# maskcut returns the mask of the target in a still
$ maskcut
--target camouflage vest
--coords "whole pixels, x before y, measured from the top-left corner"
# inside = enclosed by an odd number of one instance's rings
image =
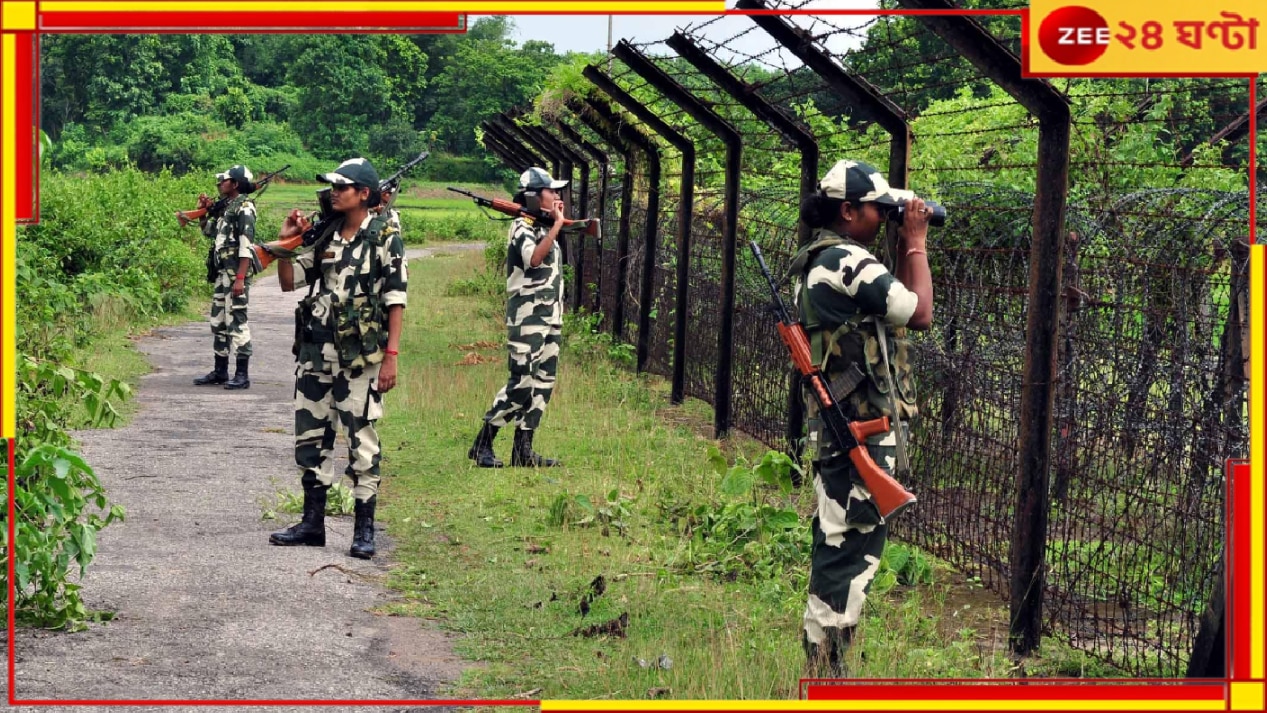
[[[348,287],[348,295],[328,293],[330,321],[313,319],[311,303],[325,295],[313,294],[318,283],[324,283],[324,268],[320,257],[342,224],[342,220],[332,221],[315,243],[315,251],[318,257],[314,265],[309,294],[297,307],[296,355],[300,361],[322,362],[322,344],[333,342],[340,368],[357,368],[382,362],[388,338],[385,309],[376,287],[383,272],[379,252],[386,240],[387,218],[381,214],[372,218],[361,236],[344,246],[338,275]],[[354,262],[350,258],[359,243],[365,243],[367,255]]]
[[[852,417],[866,420],[891,415],[895,403],[903,422],[914,419],[918,412],[912,366],[912,349],[905,326],[886,328],[889,367],[887,375],[876,329],[876,316],[860,315],[840,325],[822,323],[811,303],[808,286],[808,273],[817,254],[828,247],[857,243],[823,228],[813,241],[795,256],[789,269],[789,276],[800,276],[800,287],[797,302],[801,320],[809,337],[812,357],[827,377],[836,396]],[[807,397],[811,419],[816,415],[817,403]],[[890,389],[895,389],[894,399],[890,400]]]
[[[254,207],[253,199],[248,195],[242,194],[237,196],[227,203],[223,212],[216,222],[216,229],[217,233],[214,237],[222,242],[217,246],[213,244],[216,261],[220,271],[236,271],[239,263],[239,217],[245,204],[249,203]],[[255,260],[251,260],[250,275],[255,273]]]

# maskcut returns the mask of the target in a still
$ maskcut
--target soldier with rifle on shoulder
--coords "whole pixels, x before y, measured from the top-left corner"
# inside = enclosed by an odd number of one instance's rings
[[[238,164],[216,175],[220,200],[213,204],[206,194],[199,196],[200,224],[202,233],[214,241],[208,259],[208,279],[215,284],[209,318],[213,338],[214,368],[208,374],[194,379],[194,385],[222,385],[226,389],[249,389],[249,364],[252,348],[248,317],[249,292],[252,273],[253,246],[256,215],[254,200],[248,195],[256,189],[251,171],[244,165]],[[236,353],[236,372],[231,380],[227,374],[231,347]],[[179,212],[176,216],[184,223],[188,218]]]
[[[560,248],[556,241],[567,222],[560,192],[569,181],[553,179],[543,168],[531,167],[520,176],[519,191],[512,200],[520,206],[530,206],[528,213],[548,215],[549,226],[543,225],[546,221],[521,215],[513,220],[508,234],[506,327],[508,331],[509,378],[507,383],[497,394],[467,455],[481,468],[500,468],[504,464],[493,451],[493,442],[500,428],[510,423],[516,423],[510,466],[549,467],[561,465],[558,460],[543,457],[533,450],[533,437],[554,389],[561,342],[563,280]]]
[[[325,546],[324,516],[328,491],[336,479],[331,460],[337,424],[349,441],[349,462],[346,473],[354,483],[355,521],[350,556],[368,560],[374,553],[374,522],[380,473],[380,445],[375,423],[383,414],[382,396],[397,384],[397,362],[406,297],[407,273],[403,243],[398,229],[392,223],[390,206],[382,206],[378,174],[366,158],[352,158],[317,179],[330,185],[329,199],[333,214],[314,226],[296,209],[284,221],[279,241],[293,242],[303,235],[301,250],[279,254],[278,277],[283,292],[308,285],[309,293],[296,310],[295,456],[304,492],[303,519],[298,523],[269,537],[273,545]],[[315,229],[317,234],[308,239],[307,231]]]

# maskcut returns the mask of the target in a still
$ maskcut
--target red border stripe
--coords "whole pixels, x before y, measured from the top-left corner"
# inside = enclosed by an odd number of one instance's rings
[[[1239,625],[1249,619],[1251,600],[1252,551],[1251,546],[1251,506],[1254,496],[1249,463],[1237,462],[1230,466],[1231,536],[1231,565],[1229,569],[1231,592],[1230,600],[1227,604],[1228,615],[1225,620],[1225,632],[1232,645],[1231,678],[1237,680],[1246,680],[1250,678],[1251,648],[1251,637],[1246,627]]]
[[[864,684],[809,684],[806,697],[810,700],[1007,700],[1025,701],[1044,700],[1155,700],[1220,701],[1225,699],[1227,688],[1224,683],[1201,683],[1165,685],[1149,684],[1068,684],[1036,685],[1026,681],[1015,684],[921,685],[906,685],[900,686]]]
[[[221,30],[256,29],[290,30],[309,29],[323,29],[462,30],[462,15],[458,13],[428,12],[386,12],[371,14],[361,11],[318,11],[305,14],[279,11],[257,12],[187,12],[183,11],[145,12],[72,11],[40,13],[39,30],[46,31],[108,30],[119,32],[138,30],[188,30],[202,32]]]
[[[15,35],[16,55],[15,67],[17,80],[15,89],[16,129],[16,194],[15,219],[19,222],[33,222],[38,216],[36,202],[38,171],[38,116],[35,96],[38,91],[35,52],[35,34],[30,32],[22,32]]]

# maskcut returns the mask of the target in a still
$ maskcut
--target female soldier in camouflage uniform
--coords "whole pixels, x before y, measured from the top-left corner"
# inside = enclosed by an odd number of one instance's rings
[[[256,209],[253,201],[247,194],[254,190],[253,175],[245,165],[236,165],[217,175],[219,194],[227,203],[219,215],[213,217],[210,210],[200,219],[203,234],[214,240],[212,259],[215,263],[215,284],[210,312],[210,317],[215,365],[212,372],[194,379],[194,385],[224,385],[225,389],[249,389],[249,362],[252,350],[247,311],[248,307]],[[236,351],[236,370],[233,379],[228,378],[228,364],[231,345]],[[211,208],[210,199],[200,195],[200,207]]]
[[[368,560],[375,553],[373,527],[379,479],[380,446],[374,422],[382,416],[382,395],[394,387],[397,375],[397,356],[406,297],[407,275],[402,239],[389,217],[371,209],[379,204],[379,179],[372,165],[361,157],[343,163],[333,172],[317,176],[331,185],[332,208],[342,216],[324,228],[312,249],[295,258],[301,269],[296,273],[290,260],[279,260],[278,277],[283,292],[310,284],[309,296],[300,303],[297,345],[295,451],[305,495],[303,521],[270,537],[272,544],[325,546],[324,515],[328,489],[336,479],[330,467],[337,418],[350,443],[347,475],[354,481],[355,523],[350,555]],[[297,209],[284,222],[281,238],[293,236],[310,227]]]
[[[564,204],[558,192],[569,181],[555,180],[542,168],[532,167],[522,174],[514,202],[524,205],[529,198],[539,197],[540,208],[552,214],[554,221],[548,229],[524,217],[515,218],[510,229],[507,260],[507,310],[509,381],[497,395],[468,454],[481,467],[498,468],[504,464],[495,456],[492,445],[498,430],[512,420],[518,422],[511,457],[511,466],[546,467],[560,465],[557,460],[543,457],[532,450],[533,435],[552,393],[556,376],[562,320],[562,262],[557,241],[564,217]]]
[[[906,424],[917,414],[905,328],[924,330],[932,324],[932,287],[925,247],[928,221],[923,200],[908,191],[892,189],[876,169],[863,162],[839,161],[820,181],[817,193],[803,201],[800,218],[816,230],[813,242],[795,256],[789,273],[796,276],[795,293],[800,317],[810,338],[815,361],[821,365],[848,416],[866,421],[888,415],[895,428],[867,440],[867,448],[878,465],[901,479],[905,465]],[[843,654],[849,645],[884,546],[887,525],[847,454],[838,448],[817,416],[817,401],[807,398],[809,448],[814,465],[817,508],[812,527],[813,539],[808,602],[804,617],[803,641],[811,676],[844,676]],[[897,275],[891,274],[866,248],[903,200],[906,212],[899,233]]]

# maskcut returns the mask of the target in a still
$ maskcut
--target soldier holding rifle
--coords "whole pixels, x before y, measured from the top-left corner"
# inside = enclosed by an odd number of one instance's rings
[[[498,468],[504,464],[493,451],[493,442],[500,428],[512,422],[517,424],[511,454],[511,466],[547,467],[560,465],[559,461],[541,456],[533,450],[533,436],[554,389],[561,339],[563,278],[560,249],[556,239],[567,221],[559,191],[568,185],[568,181],[553,179],[543,168],[533,167],[522,173],[514,203],[530,206],[530,213],[547,212],[550,224],[547,229],[541,221],[521,215],[513,220],[508,236],[506,325],[508,330],[509,380],[495,397],[468,455],[479,467]]]
[[[933,292],[925,245],[928,224],[939,206],[926,202],[909,191],[892,189],[876,169],[864,163],[841,160],[822,178],[815,194],[802,201],[800,218],[815,231],[814,240],[797,254],[790,267],[798,313],[808,335],[813,363],[821,366],[835,399],[850,420],[867,421],[888,417],[890,430],[868,436],[862,444],[878,466],[901,479],[908,471],[906,452],[907,425],[918,413],[906,329],[926,330],[931,326]],[[803,642],[810,676],[837,677],[845,675],[844,656],[852,640],[871,581],[878,569],[888,526],[854,461],[835,441],[816,400],[807,396],[808,446],[814,465],[817,506],[812,528],[813,538],[808,600],[804,616]],[[900,223],[895,276],[863,246],[871,244],[889,220]]]
[[[283,292],[310,285],[308,296],[298,304],[296,330],[295,455],[305,495],[302,522],[270,536],[271,544],[325,546],[324,515],[328,490],[336,479],[330,460],[335,440],[336,418],[350,443],[347,474],[354,483],[355,519],[351,556],[368,560],[374,553],[374,521],[380,472],[380,445],[374,422],[383,414],[382,396],[396,385],[398,351],[406,297],[407,273],[402,239],[391,221],[391,210],[375,210],[381,206],[380,182],[374,167],[364,158],[353,158],[317,179],[330,184],[330,200],[334,215],[312,227],[298,209],[284,220],[280,240],[294,239],[313,228],[318,232],[294,261],[300,269],[296,270],[289,254],[278,261],[278,279]]]
[[[249,389],[249,364],[252,348],[248,317],[249,294],[256,213],[254,202],[247,194],[255,190],[252,172],[245,165],[236,165],[216,175],[220,210],[214,210],[212,200],[204,194],[199,197],[199,209],[205,210],[200,219],[201,231],[214,241],[208,260],[208,278],[215,284],[209,318],[213,337],[214,369],[207,374],[194,379],[194,385],[222,385],[226,389]],[[236,353],[236,372],[231,380],[227,374],[231,346]]]

